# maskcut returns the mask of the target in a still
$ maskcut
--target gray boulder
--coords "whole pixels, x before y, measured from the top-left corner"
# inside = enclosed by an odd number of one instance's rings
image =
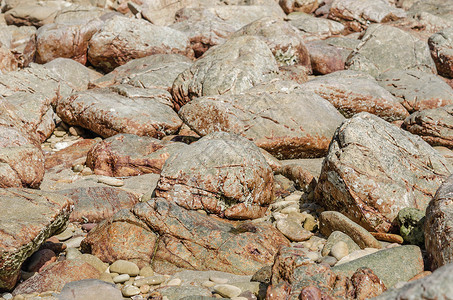
[[[407,207],[413,207],[424,210],[442,182],[450,173],[449,166],[444,157],[431,147],[419,137],[401,129],[373,115],[366,113],[360,113],[343,123],[337,130],[330,145],[315,192],[317,201],[327,209],[341,212],[352,220],[371,231],[387,232],[400,209]]]
[[[106,299],[115,300],[124,300],[120,290],[115,285],[101,280],[95,279],[85,279],[83,280],[75,281],[65,284],[63,288],[57,298],[57,299],[62,300],[94,300],[99,299],[99,294]]]
[[[436,65],[437,70],[440,75],[450,78],[453,78],[453,27],[449,27],[431,36],[428,41],[429,48],[431,52],[431,55]]]
[[[300,34],[305,41],[324,39],[333,35],[338,35],[342,33],[345,29],[344,25],[338,22],[331,20],[323,18],[318,18],[312,15],[300,12],[292,13],[287,16],[287,19],[290,24],[300,30]]]

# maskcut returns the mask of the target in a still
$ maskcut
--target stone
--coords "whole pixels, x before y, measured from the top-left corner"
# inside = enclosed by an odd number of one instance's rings
[[[288,15],[287,18],[289,23],[293,26],[299,29],[301,35],[304,41],[308,41],[315,40],[324,39],[334,35],[338,35],[342,33],[345,29],[344,25],[340,23],[335,21],[322,18],[317,18],[312,15],[300,12],[296,12]]]
[[[419,209],[413,208],[404,208],[399,211],[396,220],[398,224],[399,228],[399,232],[404,241],[410,244],[421,246],[425,246],[424,233],[425,213]]]
[[[142,8],[142,12],[143,17],[152,23],[157,25],[164,26],[168,26],[174,22],[176,12],[186,6],[193,4],[193,0],[186,0],[175,2],[170,1],[166,0],[159,0],[157,1],[147,2],[143,3]]]
[[[48,170],[55,168],[59,168],[64,169],[72,167],[73,162],[81,158],[86,157],[88,151],[98,142],[93,139],[84,139],[77,142],[68,147],[50,155],[46,155],[45,160],[45,169]]]
[[[149,136],[157,138],[161,138],[165,135],[175,133],[183,123],[178,117],[171,107],[170,96],[168,92],[163,90],[156,90],[146,91],[148,95],[139,95],[136,97],[127,97],[109,89],[94,89],[83,92],[74,93],[70,97],[63,99],[57,103],[56,110],[59,117],[65,122],[70,125],[76,125],[90,130],[100,135],[105,138],[121,133],[126,133]],[[140,92],[144,89],[138,89]]]
[[[103,183],[103,184],[115,187],[120,187],[124,185],[124,181],[123,180],[112,177],[105,176],[101,175],[102,176],[98,176],[97,181],[99,183]]]
[[[406,246],[401,246],[388,249],[384,249],[344,264],[337,265],[331,269],[338,274],[352,275],[357,269],[357,268],[364,267],[371,269],[378,278],[384,283],[385,287],[390,288],[394,286],[397,282],[406,281],[424,270],[423,258],[419,247],[411,245]]]
[[[158,291],[162,297],[166,297],[166,299],[173,300],[177,300],[181,299],[188,300],[211,299],[213,300],[217,298],[211,298],[212,294],[211,291],[205,288],[197,286],[167,286],[155,290]]]
[[[347,246],[348,253],[351,253],[355,251],[360,249],[360,248],[354,241],[350,236],[340,231],[333,231],[329,236],[321,252],[321,256],[326,256],[330,253],[333,246],[334,245],[341,241],[342,242],[346,244]]]
[[[1,222],[0,227],[1,236],[0,241],[1,256],[0,263],[0,288],[6,290],[10,290],[14,287],[18,280],[20,275],[20,269],[23,262],[35,252],[46,239],[65,228],[69,215],[71,211],[72,201],[65,197],[55,194],[37,190],[25,189],[0,189],[0,202],[2,207],[9,208],[1,210],[0,215]]]
[[[242,292],[241,289],[235,286],[226,284],[218,284],[213,287],[213,290],[219,294],[224,297],[231,298],[239,296],[241,293]]]
[[[65,247],[69,248],[71,247],[74,248],[79,248],[81,244],[81,243],[84,238],[83,236],[75,236],[77,237],[73,237],[63,243],[67,246]]]
[[[359,72],[348,70],[331,73],[311,80],[303,84],[304,90],[312,91],[330,102],[346,117],[350,117],[361,112],[367,112],[378,116],[388,121],[403,120],[410,115],[399,100],[378,84],[372,76]]]
[[[343,120],[342,116],[331,104],[310,92],[306,92],[296,82],[275,80],[264,84],[258,85],[238,95],[226,95],[197,98],[184,105],[179,112],[180,117],[198,133],[203,136],[219,130],[236,133],[252,140],[258,146],[264,149],[277,158],[284,159],[318,157],[325,155],[333,133]]]
[[[371,232],[371,233],[377,240],[392,243],[396,243],[401,244],[404,242],[403,238],[399,235],[395,234],[378,232]]]
[[[128,274],[131,276],[135,276],[139,274],[139,267],[134,263],[129,261],[123,260],[117,260],[111,264],[109,269],[111,272],[115,272],[121,274]]]
[[[289,240],[295,242],[299,242],[307,240],[312,236],[313,236],[313,233],[305,229],[298,223],[289,218],[285,218],[287,219],[281,219],[276,222],[276,226],[278,230],[284,234]]]
[[[65,260],[51,265],[41,272],[19,284],[14,290],[13,295],[24,294],[30,294],[34,292],[41,293],[47,291],[61,291],[65,285],[70,282],[86,279],[97,279],[100,274],[92,265],[79,260],[76,259],[72,260]]]
[[[440,184],[450,173],[448,164],[442,156],[419,137],[401,129],[373,115],[366,113],[361,113],[344,122],[338,129],[330,146],[315,193],[315,197],[319,203],[327,209],[333,210],[344,213],[350,219],[370,231],[388,232],[391,226],[391,222],[396,218],[398,211],[405,207],[412,207],[424,210]]]
[[[99,294],[108,299],[115,300],[119,300],[123,299],[122,296],[121,291],[112,284],[96,279],[85,279],[83,280],[75,281],[67,283],[63,288],[57,298],[59,300],[94,300],[99,298]]]
[[[167,261],[174,265],[187,269],[198,270],[214,270],[232,273],[240,275],[251,275],[264,266],[272,263],[278,248],[289,243],[283,235],[269,224],[261,223],[254,224],[246,221],[235,224],[222,219],[201,214],[196,211],[183,209],[174,202],[159,198],[154,198],[147,202],[137,204],[133,210],[134,214],[148,225],[155,232],[159,233],[160,238],[154,258],[154,262],[161,260]]]
[[[73,235],[74,233],[72,229],[68,227],[62,232],[54,236],[60,241],[64,241],[70,239]]]
[[[91,64],[108,72],[119,66],[124,64],[133,59],[140,58],[154,54],[177,53],[183,54],[190,57],[194,54],[190,47],[188,39],[183,33],[168,27],[160,26],[152,24],[144,20],[126,18],[122,16],[115,16],[105,22],[102,28],[91,37],[88,48],[88,59]],[[115,51],[110,50],[115,48]],[[134,34],[129,33],[134,32]]]
[[[355,294],[356,299],[369,299],[369,298],[381,295],[387,289],[383,282],[371,269],[367,268],[358,268],[351,278],[351,282],[355,289]]]
[[[278,65],[270,49],[262,40],[257,37],[251,36],[242,36],[228,40],[223,44],[209,50],[206,54],[178,76],[173,83],[172,91],[174,106],[178,110],[185,104],[194,98],[202,96],[212,96],[226,94],[236,94],[244,91],[258,84],[275,78],[278,71]]]
[[[4,73],[14,71],[18,69],[18,63],[16,59],[13,54],[7,46],[0,42],[0,73]]]
[[[375,77],[384,72],[393,69],[397,69],[406,70],[413,69],[435,74],[435,64],[429,53],[429,48],[425,43],[410,34],[399,29],[388,25],[374,24],[369,26],[362,38],[362,41],[351,54],[346,64],[347,69],[365,72]]]
[[[140,294],[140,289],[138,287],[130,285],[125,285],[121,290],[122,295],[125,297],[129,297]]]
[[[405,119],[402,127],[410,132],[419,136],[428,143],[433,146],[443,146],[449,148],[453,148],[453,144],[452,131],[450,125],[453,120],[453,104],[431,109],[427,109],[415,112]]]
[[[20,3],[5,13],[5,19],[8,25],[27,26],[34,26],[39,27],[53,22],[58,11],[68,3],[64,1],[47,1],[43,3],[25,1]]]
[[[168,286],[177,286],[181,285],[181,281],[182,283],[181,279],[178,278],[174,278],[170,280],[167,283]]]
[[[150,277],[154,275],[154,272],[151,266],[144,266],[144,267],[140,269],[139,275],[145,277]]]
[[[56,260],[56,256],[55,252],[49,249],[41,249],[31,255],[25,263],[25,269],[23,266],[22,269],[24,269],[28,272],[39,272],[40,269],[44,266]]]
[[[365,248],[362,250],[357,250],[351,253],[344,257],[335,264],[338,265],[338,266],[358,259],[371,254],[375,253],[380,250],[379,249],[373,248]]]
[[[103,273],[107,270],[108,266],[109,265],[103,262],[97,257],[93,255],[85,253],[77,257],[79,259],[91,265],[97,269],[100,273]]]
[[[237,135],[221,132],[214,132],[196,142],[177,151],[167,160],[161,174],[156,190],[156,196],[165,198],[187,209],[197,210],[203,209],[210,213],[234,219],[250,219],[262,217],[272,199],[273,185],[273,176],[272,171],[259,150],[253,143]]]
[[[150,173],[160,173],[165,162],[169,157],[179,149],[185,146],[185,143],[180,143],[161,141],[151,137],[128,134],[118,134],[108,138],[97,144],[88,152],[86,164],[98,175],[117,177],[122,177],[135,176]]]
[[[328,236],[335,231],[340,231],[346,234],[353,239],[356,244],[362,249],[367,247],[380,249],[382,247],[380,243],[365,229],[342,214],[338,212],[334,211],[325,211],[321,213],[319,218],[320,224],[320,231],[323,235]]]
[[[130,275],[128,274],[121,274],[119,275],[118,275],[112,278],[114,283],[123,283],[129,280],[130,279]]]
[[[335,20],[343,22],[350,31],[361,31],[367,28],[367,25],[371,23],[381,23],[398,20],[406,17],[406,12],[402,9],[390,5],[388,1],[382,0],[375,1],[373,0],[360,1],[354,0],[333,0],[330,10],[329,18]]]
[[[293,12],[300,12],[311,13],[315,11],[318,7],[319,6],[319,2],[315,0],[280,0],[279,3],[282,8],[286,14],[289,14]]]
[[[345,242],[341,241],[339,241],[333,245],[330,251],[330,254],[338,260],[339,260],[349,254],[348,246]]]
[[[428,43],[431,54],[436,66],[439,75],[444,76],[449,78],[453,78],[453,58],[452,54],[453,42],[453,28],[449,27],[438,32],[433,35],[429,38]]]
[[[401,103],[410,113],[427,109],[431,109],[448,105],[453,103],[453,89],[439,77],[433,74],[415,70],[391,70],[382,74],[377,77],[378,83],[401,101]]]
[[[111,187],[77,187],[75,188],[62,190],[57,192],[72,199],[74,203],[74,208],[70,216],[70,221],[78,221],[80,222],[88,220],[88,222],[99,222],[112,216],[121,209],[126,208],[126,209],[131,208],[138,202],[138,196],[134,193]]]
[[[140,287],[144,285],[158,285],[166,281],[166,278],[163,276],[159,275],[156,275],[152,276],[134,280],[134,284],[135,286]]]

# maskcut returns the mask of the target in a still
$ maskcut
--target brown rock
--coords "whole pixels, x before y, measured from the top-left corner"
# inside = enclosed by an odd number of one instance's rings
[[[55,153],[46,155],[45,162],[45,169],[49,170],[56,167],[64,169],[65,168],[70,168],[75,161],[82,158],[87,156],[88,151],[98,142],[93,139],[84,139],[77,142],[66,148],[59,151]]]
[[[6,73],[12,71],[17,70],[18,67],[18,63],[16,59],[10,49],[0,42],[0,72]]]
[[[437,70],[440,76],[441,75],[449,78],[453,78],[453,57],[452,53],[453,45],[453,27],[449,27],[433,35],[429,38],[428,43],[431,53],[431,55],[436,65]]]
[[[34,60],[36,49],[36,28],[33,26],[16,26],[12,25],[6,27],[2,30],[5,38],[6,34],[6,40],[1,41],[8,45],[11,52],[14,56],[17,62],[19,68],[23,68],[28,66]]]
[[[371,269],[366,268],[362,268],[357,270],[351,278],[352,283],[355,289],[355,299],[360,300],[368,299],[372,297],[378,296],[387,290],[383,282],[375,275]]]
[[[33,254],[25,263],[25,270],[28,272],[39,272],[42,267],[52,262],[56,261],[56,256],[55,252],[49,249],[41,249],[34,253]]]
[[[280,0],[279,3],[282,8],[286,14],[288,14],[294,12],[298,12],[311,13],[315,11],[318,7],[319,5],[319,1],[315,0]]]
[[[34,26],[39,27],[53,22],[58,11],[64,6],[65,2],[63,1],[47,1],[43,3],[34,2],[28,1],[24,1],[19,3],[15,7],[9,10],[5,14],[5,19],[8,25],[27,26]]]
[[[395,243],[402,244],[404,241],[402,237],[400,235],[387,233],[377,232],[370,232],[372,236],[374,236],[377,240],[384,241],[392,243]]]

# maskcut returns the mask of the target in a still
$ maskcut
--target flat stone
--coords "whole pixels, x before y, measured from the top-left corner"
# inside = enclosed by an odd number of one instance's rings
[[[346,234],[340,231],[333,231],[329,236],[321,252],[322,256],[325,256],[329,254],[333,245],[340,241],[342,241],[346,243],[348,247],[348,252],[351,253],[355,251],[360,249],[360,247],[355,243],[353,239]]]
[[[222,296],[229,298],[235,297],[239,296],[242,292],[241,289],[235,286],[226,284],[218,284],[220,285],[215,285],[213,288],[215,292],[216,292]]]
[[[120,290],[115,287],[115,285],[96,279],[86,279],[84,280],[75,281],[65,284],[65,285],[57,297],[58,300],[94,300],[99,299],[99,295],[101,295],[107,299],[115,300],[119,300],[123,299],[122,295]]]
[[[138,287],[130,285],[125,285],[121,290],[122,295],[125,297],[129,297],[140,294],[140,289]]]
[[[83,236],[79,236],[71,238],[70,239],[65,241],[64,244],[65,244],[67,248],[76,248],[80,247],[81,243],[85,237]]]
[[[224,278],[212,276],[208,278],[210,279],[209,280],[215,283],[220,284],[224,284],[228,283],[228,279],[226,278]]]
[[[307,240],[312,236],[313,236],[313,233],[312,233],[301,226],[300,224],[289,218],[285,218],[287,219],[281,219],[277,221],[276,225],[277,229],[281,231],[288,239],[295,242],[299,242]]]
[[[168,286],[177,286],[181,285],[181,281],[182,283],[181,279],[178,278],[174,278],[170,280],[167,283]]]
[[[73,235],[74,234],[72,229],[68,227],[61,233],[54,236],[60,241],[64,241],[70,239]]]
[[[154,275],[154,271],[151,266],[145,266],[141,269],[140,270],[139,275],[145,277],[150,277]]]
[[[167,279],[163,276],[159,275],[155,275],[155,276],[148,277],[135,280],[134,283],[134,285],[140,287],[143,285],[158,285],[164,282]]]
[[[371,233],[377,240],[382,241],[401,244],[404,242],[403,238],[399,235],[387,233],[371,232]]]
[[[126,274],[121,274],[119,275],[118,275],[112,278],[114,283],[123,283],[129,280],[130,279],[130,275]]]
[[[338,260],[339,260],[348,255],[349,253],[348,246],[345,242],[341,241],[339,241],[333,245],[331,249],[330,254]]]
[[[135,276],[139,274],[139,270],[138,266],[134,263],[129,261],[122,260],[118,260],[116,261],[110,265],[110,271],[112,272],[116,272],[120,274],[128,274],[131,276]]]
[[[99,176],[97,179],[99,183],[103,183],[107,185],[116,187],[120,187],[124,185],[124,181],[119,179],[106,176]]]

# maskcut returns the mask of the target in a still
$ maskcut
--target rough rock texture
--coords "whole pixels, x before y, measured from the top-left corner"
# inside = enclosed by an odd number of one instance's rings
[[[65,285],[70,282],[86,279],[97,279],[101,273],[96,268],[89,264],[80,260],[74,259],[76,260],[65,260],[51,265],[41,272],[18,285],[14,290],[13,295],[24,294],[30,294],[36,292],[41,293],[47,291],[61,291]]]
[[[311,13],[315,11],[319,6],[319,1],[315,0],[279,0],[280,5],[284,11],[284,12],[288,14],[292,12],[298,12]]]
[[[447,105],[447,106],[415,112],[405,119],[403,126],[405,129],[412,133],[420,136],[428,143],[433,146],[444,146],[452,149],[453,147],[453,105]]]
[[[88,59],[91,64],[106,71],[111,71],[116,67],[124,64],[133,59],[147,56],[155,54],[172,53],[178,53],[186,55],[190,57],[194,55],[187,38],[182,32],[166,27],[154,25],[144,20],[134,19],[116,16],[106,22],[101,30],[94,34],[89,42]]]
[[[88,151],[98,142],[96,140],[90,139],[85,139],[75,143],[70,146],[50,155],[46,155],[45,160],[45,169],[49,170],[54,168],[63,169],[71,168],[72,164],[77,160],[87,156]]]
[[[277,63],[271,51],[267,45],[257,37],[251,36],[243,36],[231,39],[219,46],[211,49],[201,58],[196,61],[192,66],[180,74],[176,79],[173,85],[172,90],[174,105],[177,110],[192,99],[196,97],[220,95],[228,93],[231,94],[237,94],[259,83],[275,78],[278,71]]]
[[[9,10],[5,14],[5,19],[8,25],[27,26],[34,26],[39,27],[53,22],[57,13],[67,2],[61,1],[52,1],[38,2],[31,2],[27,1],[19,2],[17,6]]]
[[[17,27],[12,25],[7,27],[6,30],[9,31],[11,39],[10,40],[10,50],[14,55],[18,63],[18,66],[21,68],[28,66],[32,62],[33,62],[36,50],[36,28],[33,26],[23,26]]]
[[[220,130],[239,134],[247,138],[279,159],[324,156],[334,131],[344,119],[338,111],[327,101],[310,92],[306,92],[296,82],[286,81],[275,81],[260,85],[245,91],[239,95],[224,95],[213,97],[202,97],[194,99],[181,108],[179,115],[192,129],[202,136]]]
[[[36,251],[46,239],[63,229],[66,225],[71,209],[72,201],[69,199],[60,195],[36,190],[24,189],[0,189],[0,204],[4,209],[0,210],[0,247],[0,289],[4,289],[8,290],[14,287],[19,278],[21,264]]]
[[[74,208],[69,219],[70,221],[87,222],[92,222],[96,223],[113,216],[118,211],[123,208],[128,209],[132,208],[138,201],[138,197],[136,194],[112,187],[90,187],[84,188],[82,187],[59,191],[58,193],[70,198],[74,203]]]
[[[141,137],[136,135],[126,134],[119,134],[102,141],[97,144],[88,152],[86,165],[93,170],[95,174],[116,177],[121,177],[134,176],[149,173],[160,173],[165,162],[172,154],[186,145],[183,143],[178,143],[162,141],[149,137]]]
[[[152,88],[164,89],[170,91],[175,78],[181,73],[192,65],[193,61],[183,55],[175,54],[156,54],[146,57],[132,60],[100,78],[92,82],[92,86],[97,87],[105,87],[116,84],[126,83],[136,87],[147,88],[147,89]]]
[[[297,64],[300,65],[305,66],[311,70],[310,58],[307,49],[301,36],[298,30],[287,22],[277,19],[267,17],[260,19],[245,26],[233,34],[232,37],[235,37],[243,35],[250,35],[257,36],[263,40],[269,47],[273,53],[279,65],[284,66]]]
[[[453,27],[449,27],[433,35],[429,38],[428,43],[432,58],[433,58],[436,65],[437,70],[439,74],[446,77],[453,78]]]
[[[91,300],[99,298],[100,295],[105,298],[111,300],[123,300],[121,292],[115,285],[107,282],[96,279],[85,279],[66,283],[58,296],[58,299],[73,300]]]
[[[384,0],[334,0],[330,9],[329,18],[339,21],[344,22],[347,28],[351,31],[361,31],[367,28],[369,23],[382,23],[396,20],[407,17],[403,9],[393,7],[388,1]]]
[[[395,289],[388,290],[388,291],[373,299],[376,300],[392,300],[415,299],[448,299],[453,293],[453,287],[451,283],[453,279],[453,264],[448,264],[438,269],[432,273],[432,275],[426,277],[412,282],[407,283],[402,287]]]
[[[362,42],[351,54],[347,62],[347,68],[349,69],[367,72],[375,77],[382,73],[391,69],[403,69],[401,70],[415,69],[431,73],[436,73],[434,62],[430,55],[428,45],[410,34],[392,26],[391,25],[370,25],[362,38]]]
[[[214,132],[194,143],[175,152],[165,163],[156,190],[156,196],[165,198],[185,208],[194,210],[203,209],[210,213],[216,214],[223,217],[235,219],[251,219],[261,217],[267,209],[268,204],[272,201],[273,193],[273,175],[272,170],[259,150],[253,143],[242,137],[224,132]]]
[[[138,203],[133,210],[134,214],[144,221],[150,228],[160,236],[159,242],[154,259],[167,261],[175,265],[186,269],[205,270],[214,270],[243,275],[251,275],[264,266],[271,264],[275,255],[280,247],[290,244],[280,232],[270,225],[246,222],[239,222],[234,225],[228,221],[205,215],[195,211],[189,211],[177,205],[173,202],[159,198],[155,198],[145,203]]]
[[[377,77],[378,83],[401,101],[401,104],[410,112],[439,107],[444,106],[449,104],[453,104],[453,90],[447,83],[437,76],[433,74],[415,70],[390,70]]]
[[[453,235],[451,231],[453,211],[451,203],[452,203],[453,193],[453,176],[450,176],[437,191],[435,196],[428,206],[426,210],[424,233],[425,237],[425,245],[432,270],[434,270],[442,266],[453,262],[453,256],[452,239]]]
[[[399,100],[378,84],[372,76],[359,72],[348,70],[336,72],[316,78],[303,84],[304,90],[312,91],[331,102],[345,117],[349,117],[361,112],[367,112],[378,116],[388,121],[400,120],[405,118],[409,115],[406,109],[402,105]]]
[[[156,25],[164,26],[168,26],[174,22],[175,15],[177,11],[187,6],[195,4],[196,2],[192,0],[182,0],[178,1],[166,0],[156,0],[152,1],[146,1],[143,6],[142,14],[145,19]]]
[[[450,173],[448,164],[444,158],[419,137],[411,134],[373,115],[366,113],[360,113],[343,123],[336,131],[326,157],[316,190],[316,200],[328,209],[341,212],[360,225],[371,231],[387,232],[399,210],[405,207],[413,207],[421,209],[425,209],[440,184]]]
[[[292,13],[287,16],[288,22],[293,26],[300,30],[300,34],[305,41],[324,39],[333,35],[337,35],[342,33],[345,29],[344,25],[340,23],[335,21],[322,18],[317,18],[311,15],[303,13]]]
[[[399,232],[404,241],[408,243],[424,247],[425,243],[424,238],[425,212],[414,208],[404,208],[398,212],[398,215],[396,221],[399,227]]]
[[[17,70],[18,66],[18,63],[16,59],[13,54],[7,46],[0,42],[0,74],[8,72]]]
[[[146,90],[139,88],[131,89],[126,86],[122,91],[121,87],[117,87],[117,91],[108,88],[102,89],[94,89],[83,92],[75,93],[71,96],[59,101],[56,107],[56,111],[60,118],[68,124],[80,126],[88,129],[104,137],[109,137],[121,133],[129,133],[139,135],[144,135],[158,138],[168,134],[172,134],[176,132],[183,123],[171,107],[170,96],[168,92],[164,90],[154,89]],[[138,93],[135,95],[126,93],[129,91]]]

